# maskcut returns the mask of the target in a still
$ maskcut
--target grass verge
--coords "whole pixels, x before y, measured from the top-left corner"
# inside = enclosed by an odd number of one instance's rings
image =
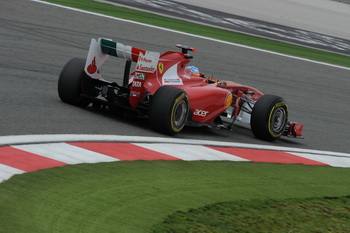
[[[292,232],[304,233],[317,232],[324,232],[345,233],[349,232],[350,226],[350,196],[344,197],[334,197],[299,199],[267,200],[261,200],[239,201],[219,203],[209,205],[196,209],[191,209],[185,212],[179,211],[167,217],[162,223],[155,226],[153,230],[154,233],[161,232],[184,233],[182,232],[209,232],[213,233],[240,232],[269,233]]]
[[[152,226],[162,223],[165,217],[176,211],[184,211],[197,208],[214,203],[243,200],[252,200],[245,202],[260,205],[261,200],[271,199],[304,198],[348,195],[350,191],[350,169],[321,166],[290,165],[246,162],[206,161],[187,162],[183,161],[135,161],[93,164],[83,164],[50,169],[15,176],[0,185],[0,233],[81,232],[148,232],[152,230]],[[243,202],[242,208],[256,210]],[[299,213],[290,212],[296,217]]]
[[[157,26],[189,33],[221,40],[240,44],[284,54],[332,64],[341,66],[350,67],[350,60],[349,56],[346,56],[318,50],[275,41],[247,35],[240,33],[216,28],[193,23],[182,20],[170,18],[140,11],[112,5],[91,0],[44,0],[53,3],[107,15],[120,18]]]

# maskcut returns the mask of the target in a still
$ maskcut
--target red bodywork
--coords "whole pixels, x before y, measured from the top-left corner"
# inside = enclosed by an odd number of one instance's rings
[[[258,90],[249,86],[243,85],[229,81],[212,80],[203,76],[200,77],[192,76],[190,70],[186,67],[193,57],[188,54],[188,51],[196,51],[188,46],[177,45],[177,47],[182,48],[182,52],[169,51],[159,55],[158,52],[155,59],[149,58],[147,54],[155,53],[134,47],[128,46],[106,39],[100,39],[99,42],[92,40],[86,64],[85,71],[93,78],[99,77],[98,70],[108,55],[123,58],[130,63],[135,61],[136,67],[129,80],[130,64],[123,77],[130,91],[128,100],[131,107],[136,110],[145,97],[154,95],[159,88],[166,85],[173,86],[184,90],[187,94],[189,98],[190,110],[190,121],[202,124],[209,124],[230,108],[234,110],[230,113],[230,118],[235,120],[241,112],[242,105],[247,101],[253,105],[263,94]],[[302,124],[290,123],[286,129],[284,136],[302,137]],[[94,69],[90,69],[93,65]]]
[[[132,81],[130,97],[129,96],[130,105],[135,108],[146,93],[154,94],[160,86],[167,85],[173,86],[185,90],[189,97],[190,101],[190,110],[192,113],[192,120],[201,123],[210,123],[223,112],[233,103],[237,105],[239,104],[239,94],[248,91],[254,93],[251,97],[255,101],[263,95],[261,92],[254,88],[228,81],[222,81],[214,82],[209,78],[191,76],[191,74],[186,67],[191,60],[185,56],[187,55],[180,52],[174,52],[170,51],[161,55],[155,73],[145,73],[145,77],[143,81],[134,76]],[[167,73],[170,73],[167,80]],[[137,62],[137,58],[133,61]],[[141,87],[139,84],[141,81]],[[238,115],[238,109],[236,113]]]

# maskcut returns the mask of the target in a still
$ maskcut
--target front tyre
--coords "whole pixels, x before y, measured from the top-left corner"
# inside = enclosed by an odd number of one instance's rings
[[[84,107],[90,104],[90,101],[81,98],[80,95],[82,92],[83,83],[83,79],[89,79],[84,70],[85,64],[85,59],[73,58],[64,66],[60,74],[58,84],[58,93],[61,100],[66,103],[78,106]]]
[[[288,108],[286,103],[284,99],[278,96],[272,95],[265,95],[260,98],[256,102],[252,111],[251,118],[251,129],[253,133],[257,138],[268,141],[273,141],[280,138],[284,132],[288,122]]]
[[[159,132],[170,135],[174,135],[182,130],[187,120],[189,112],[189,100],[186,92],[178,88],[170,86],[162,86],[157,90],[152,99],[149,116],[150,123],[153,129]]]

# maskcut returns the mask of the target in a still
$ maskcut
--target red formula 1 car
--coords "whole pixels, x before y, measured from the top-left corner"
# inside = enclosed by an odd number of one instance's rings
[[[284,99],[274,95],[263,95],[258,89],[228,81],[222,81],[204,77],[204,75],[195,73],[188,64],[193,57],[188,53],[196,50],[185,45],[176,45],[181,51],[169,51],[162,54],[121,44],[108,39],[92,39],[87,59],[74,58],[67,63],[61,71],[58,83],[58,94],[63,102],[79,106],[86,106],[92,103],[114,109],[122,108],[135,112],[141,117],[147,117],[153,129],[164,134],[173,135],[181,131],[185,125],[192,126],[205,126],[230,129],[235,120],[249,124],[254,135],[258,138],[269,141],[276,140],[282,136],[301,137],[303,125],[288,121],[288,108]],[[121,58],[126,60],[122,84],[103,80],[99,71],[101,66],[109,56]],[[133,64],[134,71],[130,72]]]

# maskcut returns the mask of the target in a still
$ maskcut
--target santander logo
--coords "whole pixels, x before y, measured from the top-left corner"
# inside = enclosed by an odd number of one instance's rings
[[[87,67],[87,70],[89,74],[92,74],[96,72],[97,70],[96,61],[96,57],[94,57],[91,64]]]

